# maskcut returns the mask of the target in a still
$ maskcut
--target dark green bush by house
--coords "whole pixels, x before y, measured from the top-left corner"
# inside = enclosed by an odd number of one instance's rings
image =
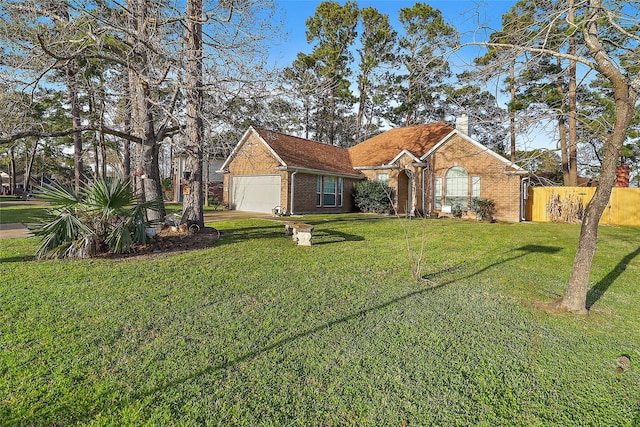
[[[471,204],[471,211],[476,215],[477,219],[484,221],[492,221],[495,213],[495,202],[490,199],[485,199],[473,198]]]
[[[355,205],[359,210],[363,212],[387,213],[391,210],[392,191],[388,184],[382,182],[365,180],[358,182],[353,186],[353,197]]]

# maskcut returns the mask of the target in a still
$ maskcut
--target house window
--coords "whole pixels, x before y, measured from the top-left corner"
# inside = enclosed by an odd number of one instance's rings
[[[324,206],[325,207],[331,207],[342,206],[343,200],[343,179],[341,178],[330,176],[317,176],[317,195],[316,202],[318,207]]]
[[[387,184],[389,183],[389,173],[378,173],[376,179],[376,181],[381,182]]]
[[[454,207],[458,207],[464,210],[468,210],[469,183],[467,171],[463,168],[456,165],[448,170],[445,176],[445,204]]]
[[[480,193],[481,177],[479,176],[472,176],[471,179],[471,196],[472,200],[477,199],[475,200],[480,199]]]
[[[440,177],[435,177],[434,182],[434,209],[441,209],[442,205],[442,178]]]
[[[316,205],[317,207],[321,207],[322,205],[322,176],[317,176],[317,192]]]

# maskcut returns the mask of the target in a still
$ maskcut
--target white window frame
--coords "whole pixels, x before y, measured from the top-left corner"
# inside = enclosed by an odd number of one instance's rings
[[[469,176],[467,170],[460,166],[453,166],[446,171],[445,178],[445,204],[453,207],[458,206],[464,211],[468,210],[469,206]]]
[[[443,181],[442,177],[435,177],[434,180],[434,209],[442,209],[443,204],[442,201],[442,185]]]
[[[479,176],[472,176],[471,179],[471,199],[474,200],[480,199],[481,195],[481,177]]]
[[[318,175],[317,179],[316,194],[316,207],[342,207],[343,203],[343,198],[344,186],[342,177],[330,176],[324,176]],[[331,180],[334,180],[333,191],[327,191],[327,186]],[[333,197],[333,204],[329,203],[326,203],[326,197]]]

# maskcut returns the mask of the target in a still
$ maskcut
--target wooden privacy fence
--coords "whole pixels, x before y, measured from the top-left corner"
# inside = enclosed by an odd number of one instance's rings
[[[579,222],[583,211],[595,192],[596,187],[529,187],[525,216],[528,221],[541,222]],[[600,225],[615,225],[640,226],[640,188],[619,188],[615,187],[612,192],[609,202],[603,213],[600,221]]]

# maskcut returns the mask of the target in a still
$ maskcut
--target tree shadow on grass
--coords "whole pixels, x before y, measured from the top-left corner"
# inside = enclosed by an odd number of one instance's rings
[[[640,255],[640,246],[639,248],[623,257],[617,265],[602,279],[589,290],[587,294],[587,309],[590,309],[604,294],[608,289],[626,269],[633,259]]]
[[[320,245],[343,242],[352,241],[363,241],[366,239],[364,237],[357,235],[342,232],[330,229],[313,233],[313,245]]]
[[[33,262],[36,261],[35,256],[16,256],[12,257],[0,258],[0,264],[5,263],[29,262]]]
[[[271,344],[256,350],[244,354],[234,359],[198,370],[192,374],[166,383],[152,389],[133,396],[136,399],[147,397],[156,393],[164,391],[202,376],[207,375],[230,368],[239,364],[256,358],[263,354],[284,346],[288,344],[331,328],[337,325],[349,322],[371,313],[381,310],[398,303],[434,290],[434,287],[426,287],[390,300],[372,307],[366,308],[345,316],[328,322],[276,341]]]
[[[517,255],[514,255],[505,259],[492,263],[466,276],[443,283],[444,284],[449,284],[459,280],[469,278],[505,263],[518,259],[531,254],[553,254],[562,250],[564,248],[552,246],[532,245],[526,245],[510,251],[507,253],[522,252]],[[445,274],[449,274],[462,269],[466,266],[464,262],[451,267],[432,273],[424,274],[423,279],[431,281]]]
[[[228,229],[218,229],[221,233],[221,239],[216,242],[216,246],[221,245],[241,242],[250,240],[265,239],[272,239],[284,236],[284,229],[279,225],[266,225],[264,226],[259,226],[242,228]]]
[[[216,242],[216,246],[252,240],[267,239],[279,239],[279,238],[291,240],[291,237],[285,235],[284,224],[279,224],[275,225],[269,225],[235,229],[221,230],[222,238]],[[313,245],[319,245],[343,242],[348,241],[365,241],[364,237],[331,229],[322,229],[313,231]]]
[[[461,279],[451,280],[452,281],[437,284],[419,289],[377,305],[357,311],[353,313],[311,328],[285,338],[278,340],[271,344],[256,350],[244,354],[234,359],[198,370],[192,374],[175,380],[138,394],[133,397],[138,398],[143,398],[179,385],[204,375],[208,375],[223,370],[230,368],[239,364],[256,358],[263,354],[284,346],[298,340],[318,333],[331,328],[335,326],[355,320],[370,313],[379,311],[403,301],[410,299],[435,290],[437,288],[455,282]],[[498,265],[533,253],[555,253],[563,248],[532,245],[528,245],[515,249],[524,253],[492,264],[466,277],[471,277],[481,272]]]

